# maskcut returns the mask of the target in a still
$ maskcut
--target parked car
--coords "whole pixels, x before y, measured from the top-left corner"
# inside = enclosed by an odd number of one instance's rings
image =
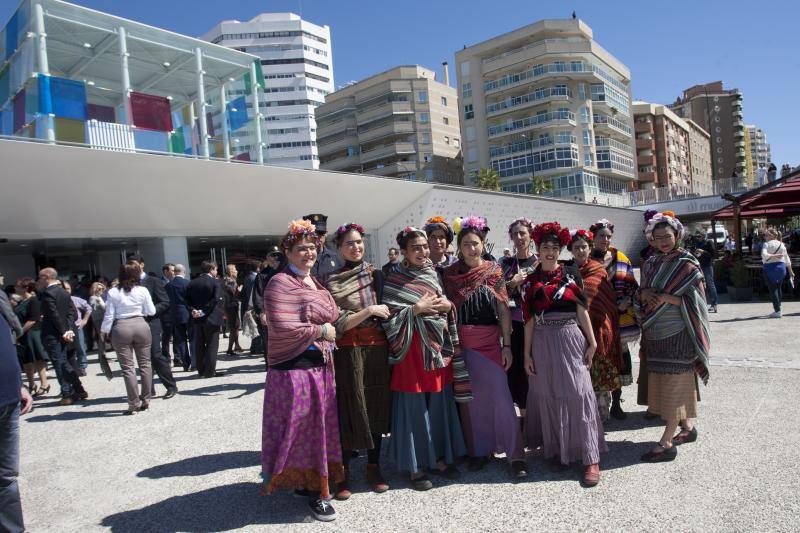
[[[713,241],[718,248],[722,248],[725,242],[728,237],[728,231],[723,227],[716,227],[716,241],[714,238],[714,232],[710,227],[706,233],[706,240]]]

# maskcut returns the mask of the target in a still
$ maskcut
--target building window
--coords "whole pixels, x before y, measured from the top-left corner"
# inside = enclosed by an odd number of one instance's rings
[[[587,150],[584,154],[584,166],[591,166],[593,165],[593,161],[592,154],[591,152]]]
[[[454,138],[453,141],[453,143],[454,147],[459,148],[460,146],[460,141],[458,138]]]
[[[583,145],[586,146],[591,146],[591,134],[590,130],[586,129],[583,129]]]
[[[419,91],[418,94],[418,102],[421,103],[426,103],[428,100],[427,91]]]
[[[477,148],[473,147],[467,149],[467,162],[476,162],[478,159],[478,155]]]
[[[441,97],[441,105],[443,106],[447,106],[447,101],[446,97]]]
[[[578,84],[579,94],[579,99],[584,100],[586,100],[586,86],[583,82]]]
[[[474,126],[467,126],[465,130],[466,136],[466,140],[469,141],[475,141],[476,139],[476,130]]]
[[[448,117],[443,117],[443,124],[445,125],[449,125],[449,121]]]
[[[433,170],[431,169],[426,169],[424,172],[425,178],[427,182],[433,181]]]
[[[471,83],[466,83],[462,84],[462,97],[464,98],[468,98],[472,97],[472,88]]]
[[[419,116],[419,122],[424,124],[429,122],[429,114],[427,113],[421,113]]]
[[[426,132],[427,133],[422,133],[422,143],[425,144],[431,144],[431,134]]]
[[[449,136],[445,136],[444,139],[446,145],[450,145],[450,138]]]
[[[465,118],[465,120],[473,119],[474,117],[474,113],[473,106],[472,104],[468,104],[464,106]]]
[[[581,123],[586,124],[590,122],[589,112],[589,108],[587,107],[581,107],[580,110],[580,119]]]
[[[461,62],[460,67],[461,75],[465,77],[469,76],[470,72],[470,64],[468,61],[465,61]]]
[[[431,163],[432,161],[432,154],[428,153],[425,153],[423,156],[423,161],[426,163]]]

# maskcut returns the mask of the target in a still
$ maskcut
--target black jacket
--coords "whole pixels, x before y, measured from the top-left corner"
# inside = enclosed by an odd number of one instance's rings
[[[187,308],[186,295],[187,289],[190,281],[180,276],[176,276],[172,281],[165,286],[170,302],[170,315],[172,323],[183,324],[188,323],[191,317]]]
[[[224,315],[223,304],[223,293],[222,284],[216,279],[206,274],[202,274],[189,283],[186,295],[187,305],[191,315],[191,310],[203,310],[204,316],[195,320],[202,323],[207,323],[211,325],[218,326],[222,324]]]
[[[263,293],[270,279],[281,270],[278,268],[266,268],[261,271],[256,278],[253,288],[253,293],[252,297],[253,303],[253,308],[258,315],[264,314],[263,303]]]
[[[156,315],[146,318],[148,322],[157,318],[164,322],[166,317],[166,322],[171,323],[168,311],[170,306],[170,300],[165,287],[165,283],[160,279],[156,277],[148,275],[139,283],[149,291],[156,310]]]
[[[76,311],[69,294],[58,284],[49,287],[43,291],[40,296],[42,311],[42,321],[41,330],[43,338],[49,336],[61,339],[66,332],[74,329],[77,318]]]

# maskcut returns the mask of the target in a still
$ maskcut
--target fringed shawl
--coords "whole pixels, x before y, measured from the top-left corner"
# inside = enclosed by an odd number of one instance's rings
[[[390,344],[389,363],[397,364],[403,361],[410,348],[415,331],[419,333],[422,343],[423,367],[428,371],[438,368],[445,368],[452,360],[454,376],[454,393],[458,402],[470,401],[472,397],[469,388],[469,378],[464,361],[460,355],[455,312],[452,310],[445,315],[413,315],[413,306],[425,295],[442,296],[442,291],[436,271],[429,262],[425,267],[417,269],[401,265],[387,277],[383,290],[382,303],[388,306],[391,314],[382,324]]]
[[[375,269],[371,264],[363,262],[350,269],[341,271],[328,277],[326,281],[327,288],[340,310],[340,314],[335,326],[339,335],[344,334],[344,325],[348,317],[368,307],[380,303],[375,287]]]
[[[651,256],[643,266],[641,289],[651,289],[657,292],[681,297],[682,303],[680,307],[681,316],[697,353],[695,364],[695,370],[705,384],[709,377],[710,335],[708,313],[705,295],[705,283],[701,268],[696,258],[685,249],[679,248],[669,253]],[[650,329],[670,305],[665,303],[653,308],[641,310],[641,325],[644,330]]]
[[[615,292],[609,281],[608,273],[601,263],[590,259],[580,269],[580,273],[583,280],[584,291],[588,304],[588,311],[597,343],[596,355],[610,360],[619,370],[622,365],[622,358],[619,319]]]
[[[460,313],[465,305],[472,314],[478,313],[481,307],[488,303],[497,313],[497,302],[508,304],[509,299],[505,288],[505,281],[502,269],[499,264],[492,261],[485,261],[479,266],[469,269],[463,262],[459,261],[443,270],[444,288],[448,299],[453,302]]]
[[[634,270],[630,260],[624,253],[612,247],[610,251],[612,255],[611,261],[607,269],[610,281],[616,293],[616,300],[618,309],[627,303],[627,310],[618,312],[621,331],[621,338],[626,341],[632,341],[639,337],[640,333],[633,304],[633,297],[639,287],[634,274]]]
[[[336,343],[321,339],[323,324],[335,322],[339,315],[337,306],[330,293],[315,279],[316,290],[308,286],[288,269],[272,277],[264,291],[264,308],[267,320],[268,338],[268,347],[267,354],[268,364],[272,365],[288,361],[301,354],[312,346],[316,346],[329,360]]]

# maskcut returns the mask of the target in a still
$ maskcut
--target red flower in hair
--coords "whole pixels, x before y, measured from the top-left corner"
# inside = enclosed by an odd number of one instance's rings
[[[562,228],[558,222],[549,222],[541,224],[535,226],[532,231],[532,237],[536,245],[539,245],[544,237],[548,235],[552,235],[558,238],[562,246],[567,246],[571,240],[571,236],[568,228]]]

